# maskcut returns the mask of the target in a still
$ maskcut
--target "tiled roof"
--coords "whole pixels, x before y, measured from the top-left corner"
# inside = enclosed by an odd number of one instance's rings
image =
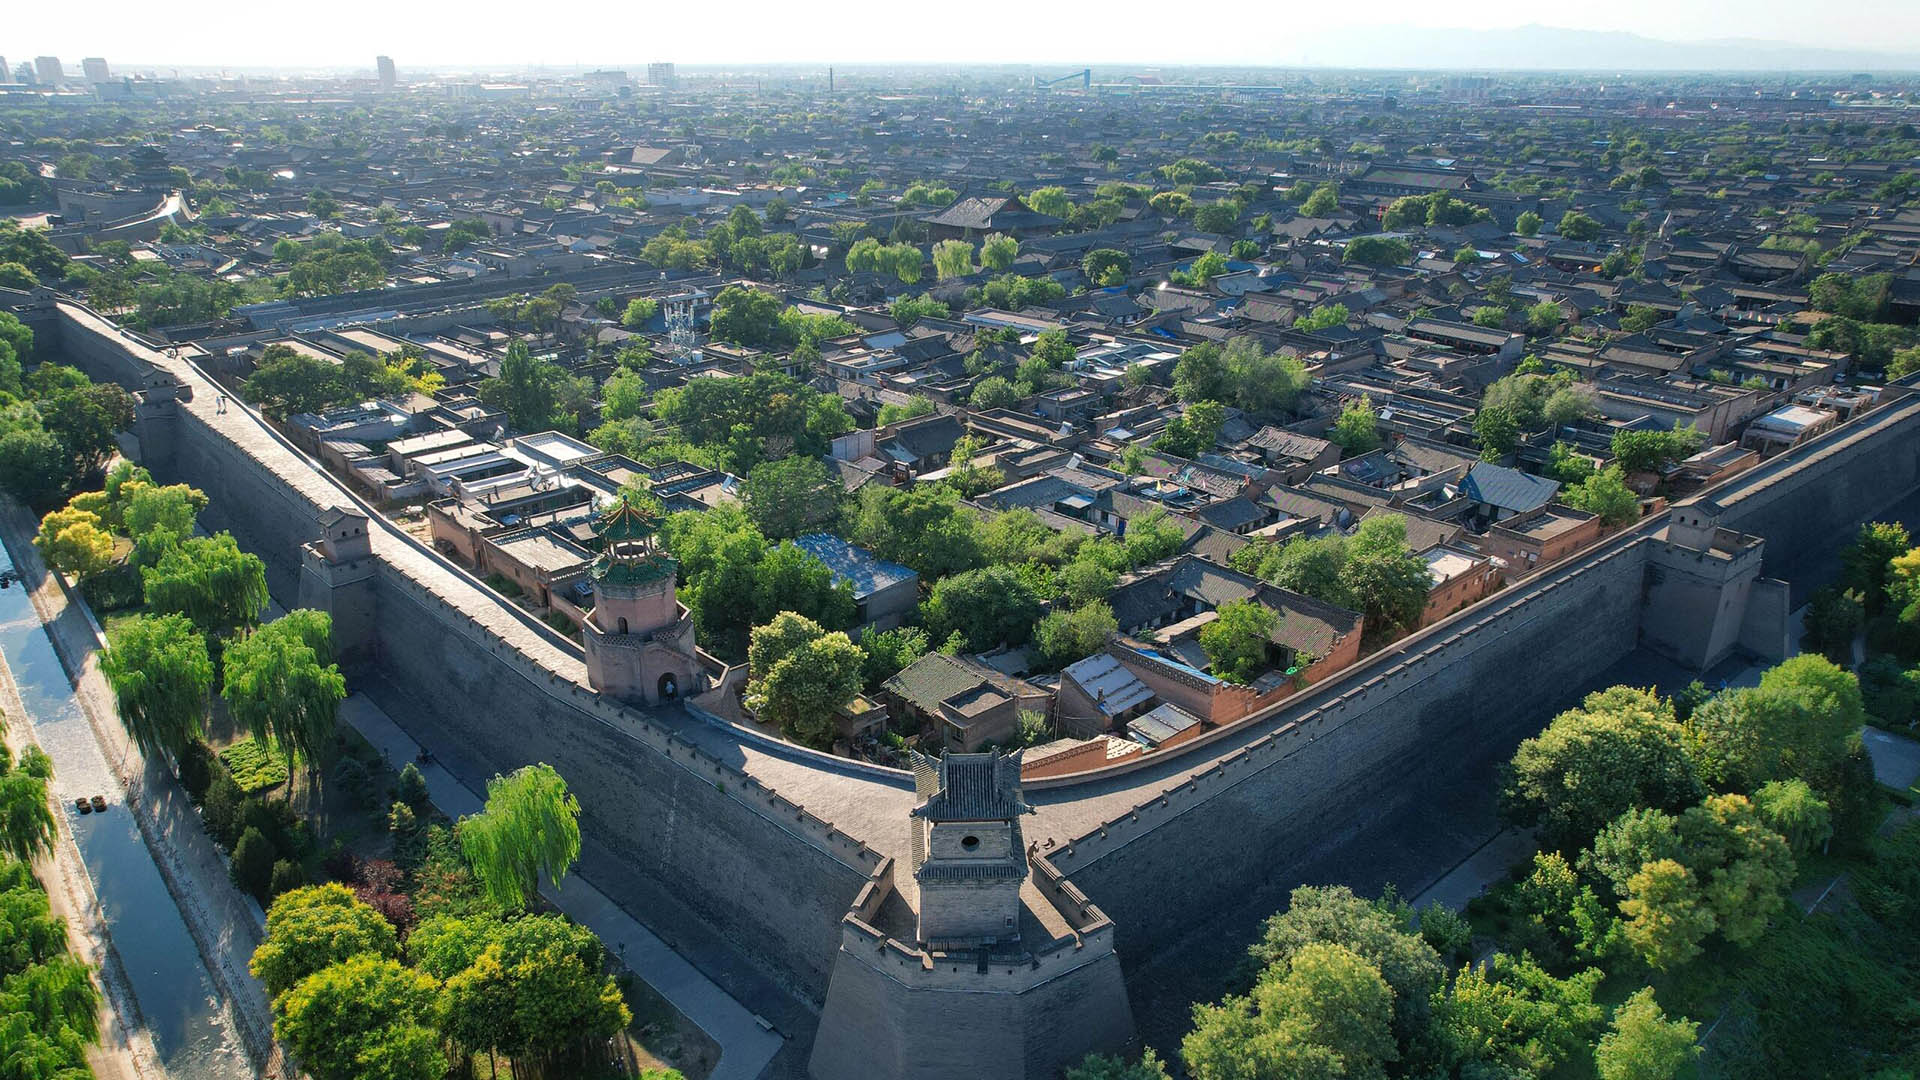
[[[912,813],[932,821],[979,821],[1012,820],[1031,809],[1020,796],[1019,755],[947,753],[933,766],[938,789]]]
[[[813,533],[796,538],[793,543],[817,558],[829,568],[836,580],[850,582],[856,599],[871,596],[902,582],[917,579],[917,572],[900,564],[882,559],[865,549],[858,547],[839,537],[828,533]]]
[[[1463,481],[1461,491],[1475,501],[1506,510],[1525,511],[1536,509],[1550,501],[1561,485],[1557,482],[1502,466],[1482,462],[1473,466]]]

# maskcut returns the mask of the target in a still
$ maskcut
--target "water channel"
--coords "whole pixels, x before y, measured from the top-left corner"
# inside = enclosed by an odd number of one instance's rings
[[[17,582],[0,591],[0,648],[31,721],[36,739],[54,761],[52,791],[75,839],[109,933],[162,1065],[173,1080],[243,1080],[253,1074],[222,1015],[217,993],[186,926],[139,831],[125,807],[125,792],[93,733],[24,586]],[[104,793],[110,806],[106,812],[81,815],[74,810],[74,799]],[[0,547],[0,567],[12,571],[11,558]]]

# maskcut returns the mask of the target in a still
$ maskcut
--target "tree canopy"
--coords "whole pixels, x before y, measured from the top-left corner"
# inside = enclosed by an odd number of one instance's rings
[[[525,908],[536,894],[541,876],[557,885],[578,857],[580,849],[579,804],[558,772],[544,763],[526,766],[505,777],[497,775],[488,782],[486,806],[480,813],[461,819],[457,830],[461,849],[490,899],[507,909]]]

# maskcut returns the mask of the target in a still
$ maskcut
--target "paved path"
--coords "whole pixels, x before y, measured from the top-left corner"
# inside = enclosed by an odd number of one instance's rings
[[[675,1006],[719,1045],[722,1054],[709,1080],[757,1080],[785,1044],[779,1033],[766,1029],[753,1014],[612,901],[576,874],[568,877],[557,890],[543,885],[542,895],[566,914],[594,931],[625,966]],[[397,766],[417,759],[421,746],[364,694],[354,694],[342,706],[340,716]],[[432,800],[441,811],[454,818],[480,811],[484,798],[434,761],[420,767]]]
[[[1492,885],[1505,879],[1512,865],[1528,858],[1538,848],[1531,830],[1508,827],[1498,833],[1437,881],[1412,899],[1415,908],[1436,901],[1455,911],[1463,911],[1468,903],[1482,894]]]
[[[1863,740],[1873,762],[1876,779],[1881,783],[1898,790],[1908,790],[1920,782],[1920,741],[1890,733],[1874,727],[1866,727],[1863,732]]]

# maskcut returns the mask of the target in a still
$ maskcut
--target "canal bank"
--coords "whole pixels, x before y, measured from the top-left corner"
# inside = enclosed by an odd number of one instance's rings
[[[164,767],[145,760],[126,738],[97,665],[98,633],[85,613],[46,571],[30,543],[32,518],[9,499],[0,508],[0,539],[21,581],[0,592],[0,651],[18,694],[22,729],[51,756],[56,770],[51,790],[95,906],[89,917],[103,927],[139,1025],[150,1040],[156,1062],[173,1080],[230,1080],[287,1074],[272,1048],[265,994],[244,968],[261,931],[257,909],[249,911],[226,880],[224,861],[205,834],[185,794]],[[105,813],[79,815],[72,801],[99,794],[108,800]]]

